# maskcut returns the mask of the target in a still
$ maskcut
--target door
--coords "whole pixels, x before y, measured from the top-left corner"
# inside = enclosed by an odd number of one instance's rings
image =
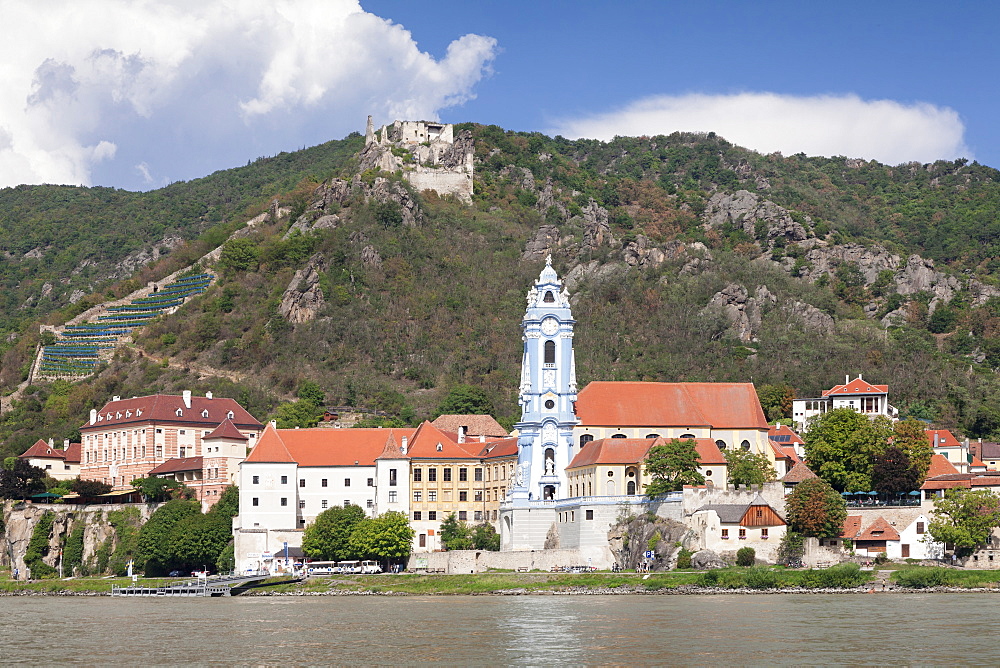
[[[901,544],[901,558],[910,558],[910,548],[909,544]]]

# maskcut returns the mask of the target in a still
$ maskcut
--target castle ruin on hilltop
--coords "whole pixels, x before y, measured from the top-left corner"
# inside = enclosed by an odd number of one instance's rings
[[[369,114],[366,131],[366,144],[360,155],[360,167],[362,171],[375,168],[388,172],[401,171],[405,179],[418,191],[431,190],[441,195],[454,195],[470,204],[473,192],[473,140],[470,132],[466,131],[455,137],[453,125],[424,121],[397,121],[376,131]]]

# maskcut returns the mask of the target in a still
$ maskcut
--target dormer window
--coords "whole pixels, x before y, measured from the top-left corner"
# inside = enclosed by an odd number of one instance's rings
[[[438,443],[436,447],[437,452],[441,452],[443,449],[443,445],[440,443]]]
[[[142,413],[142,411],[141,409],[137,409],[136,411],[136,415],[137,417],[141,417]]]
[[[227,414],[227,418],[230,419],[234,419],[234,413],[233,411],[229,411]]]
[[[178,408],[175,413],[177,417],[182,417],[183,415],[183,410],[179,408]]]
[[[116,419],[121,419],[121,414],[122,413],[118,412],[116,414]]]
[[[207,409],[206,409],[202,411],[201,415],[203,418],[207,418],[209,417],[209,413]]]
[[[127,410],[125,416],[126,414],[126,418],[130,418],[132,416],[132,412],[129,410]]]

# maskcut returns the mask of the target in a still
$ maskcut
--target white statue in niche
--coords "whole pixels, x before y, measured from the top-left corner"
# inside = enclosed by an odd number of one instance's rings
[[[548,457],[545,462],[545,475],[554,475],[554,459]]]
[[[517,466],[515,477],[515,484],[520,487],[524,486],[528,477],[528,472],[530,468],[530,464],[527,462],[522,462]]]
[[[569,293],[567,288],[564,286],[560,294],[559,302],[561,307],[570,307],[569,298]]]

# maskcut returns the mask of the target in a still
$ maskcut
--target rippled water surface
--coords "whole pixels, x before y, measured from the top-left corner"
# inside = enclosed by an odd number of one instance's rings
[[[865,594],[856,595],[412,597],[276,597],[193,599],[123,599],[68,597],[0,597],[0,663],[114,665],[187,665],[472,664],[763,665],[786,664],[1000,665],[1000,642],[994,632],[1000,625],[1000,596],[987,594]]]

